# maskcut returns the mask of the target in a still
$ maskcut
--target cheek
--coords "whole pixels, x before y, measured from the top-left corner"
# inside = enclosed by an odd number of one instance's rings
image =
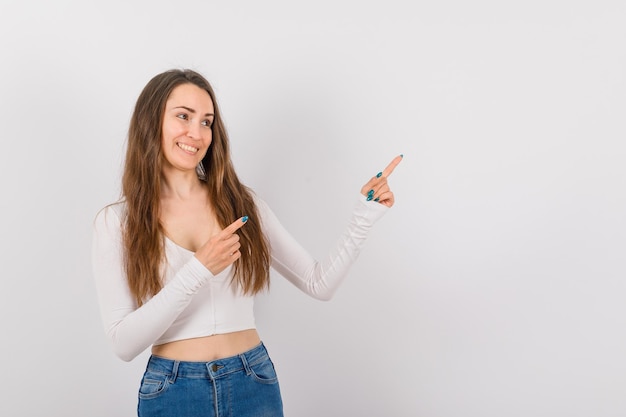
[[[173,140],[178,137],[183,136],[186,132],[187,127],[184,122],[178,119],[174,118],[166,118],[162,124],[162,133],[165,140],[170,139],[168,140]]]
[[[163,142],[172,141],[181,135],[182,129],[174,125],[170,124],[167,124],[163,126],[162,134],[163,136]]]
[[[212,142],[212,136],[213,135],[209,134],[204,137],[205,145],[205,149],[203,154],[202,155],[201,159],[205,159],[204,158],[210,150],[210,149]]]

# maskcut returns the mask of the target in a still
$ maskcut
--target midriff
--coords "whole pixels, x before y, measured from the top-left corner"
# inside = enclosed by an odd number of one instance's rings
[[[152,355],[174,360],[185,361],[194,361],[207,362],[237,355],[245,352],[257,346],[261,341],[255,328],[236,332],[182,340],[170,342],[152,347]]]

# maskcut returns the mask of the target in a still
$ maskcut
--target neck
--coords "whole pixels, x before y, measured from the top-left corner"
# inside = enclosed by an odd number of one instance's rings
[[[201,192],[206,190],[202,183],[198,178],[196,173],[188,171],[186,172],[170,169],[163,169],[161,177],[161,192],[162,198],[173,198],[183,200],[189,199]]]

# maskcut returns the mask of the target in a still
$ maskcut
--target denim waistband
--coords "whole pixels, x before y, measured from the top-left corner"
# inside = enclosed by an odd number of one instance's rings
[[[164,358],[152,355],[149,360],[146,371],[167,375],[171,381],[177,378],[204,378],[215,379],[233,372],[244,370],[250,373],[250,367],[265,360],[269,360],[269,356],[263,342],[248,351],[234,356],[208,362],[180,361]]]

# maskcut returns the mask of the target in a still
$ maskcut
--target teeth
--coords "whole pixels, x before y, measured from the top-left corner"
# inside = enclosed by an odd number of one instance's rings
[[[177,143],[178,146],[182,149],[189,152],[193,152],[194,153],[198,151],[198,148],[193,147],[182,143]]]

